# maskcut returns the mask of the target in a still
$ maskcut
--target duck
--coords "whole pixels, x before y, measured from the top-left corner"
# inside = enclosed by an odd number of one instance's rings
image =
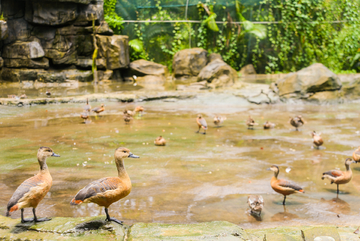
[[[7,209],[6,216],[10,216],[11,213],[20,209],[21,211],[21,223],[30,222],[40,222],[52,220],[48,218],[37,218],[36,213],[36,209],[41,200],[46,196],[52,185],[52,178],[45,160],[49,157],[60,157],[60,155],[54,153],[52,149],[48,147],[40,147],[38,150],[37,157],[40,168],[39,172],[34,176],[24,181],[16,190],[13,194],[9,201],[7,205]],[[29,208],[31,206],[33,214],[33,219],[24,219],[24,208]]]
[[[275,124],[268,121],[266,121],[263,126],[265,130],[266,129],[271,129],[275,127]]]
[[[248,127],[248,129],[252,129],[255,125],[257,125],[259,124],[255,122],[254,119],[251,118],[251,116],[249,116],[248,121],[247,119],[246,123]]]
[[[318,134],[314,131],[311,133],[313,138],[313,142],[316,148],[319,149],[319,147],[323,144],[323,140],[321,136],[321,133]]]
[[[45,94],[47,95],[45,96],[51,97],[51,92],[48,90],[46,90]]]
[[[100,107],[97,107],[91,110],[94,112],[97,114],[98,114],[104,111],[105,110],[104,106],[106,105],[102,104],[101,105]]]
[[[158,136],[154,142],[155,145],[158,146],[165,146],[166,144],[166,140],[161,136],[159,136],[159,138]]]
[[[290,116],[290,121],[289,119],[290,124],[296,128],[296,132],[297,131],[299,130],[297,129],[305,124],[305,122],[301,115],[291,118]]]
[[[86,111],[82,113],[81,112],[80,116],[84,121],[85,124],[86,122],[89,118],[90,116],[88,112]]]
[[[124,114],[123,118],[126,124],[128,123],[133,119],[131,115],[127,114]]]
[[[197,119],[196,117],[196,121],[197,123],[199,128],[197,132],[195,133],[199,133],[200,129],[203,128],[204,130],[204,132],[200,134],[204,134],[205,136],[206,132],[206,131],[208,127],[207,128],[207,123],[205,119],[200,115],[198,115]]]
[[[249,195],[247,201],[250,208],[250,211],[252,215],[260,216],[264,205],[264,200],[262,196],[260,195]]]
[[[73,205],[78,205],[82,203],[94,203],[105,209],[106,218],[105,221],[112,221],[120,224],[124,223],[115,218],[111,218],[108,212],[108,209],[111,204],[118,201],[123,198],[129,195],[132,187],[130,178],[125,168],[124,161],[125,158],[138,158],[140,157],[131,153],[130,150],[124,147],[120,147],[115,150],[114,157],[118,173],[118,177],[106,177],[92,182],[79,191],[71,201],[70,204]]]
[[[294,193],[304,193],[304,189],[299,186],[296,184],[283,179],[278,179],[279,169],[280,168],[276,165],[272,165],[271,167],[266,170],[270,170],[274,172],[274,176],[271,179],[271,186],[273,190],[280,194],[284,195],[283,205],[285,205],[286,200],[286,196],[290,195]]]
[[[358,148],[354,151],[352,156],[355,162],[360,162],[360,147]]]
[[[124,114],[128,114],[132,116],[133,116],[137,113],[139,113],[141,116],[144,110],[145,109],[141,106],[137,106],[133,111],[125,109]]]
[[[86,105],[84,106],[84,110],[90,113],[91,109],[91,105],[89,104],[88,97],[86,100]]]
[[[350,158],[345,159],[345,163],[346,171],[335,170],[331,170],[323,173],[323,175],[321,179],[324,180],[324,178],[331,180],[331,184],[335,183],[336,185],[337,183],[337,194],[339,194],[339,185],[341,184],[345,184],[351,181],[352,177],[352,171],[349,164],[356,163],[356,161],[354,161]]]
[[[214,123],[217,127],[221,127],[220,126],[226,119],[226,117],[217,116],[217,114],[214,118]]]

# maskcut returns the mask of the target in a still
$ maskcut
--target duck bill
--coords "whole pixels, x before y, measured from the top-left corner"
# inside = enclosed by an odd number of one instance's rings
[[[268,168],[265,170],[270,171],[271,171],[271,168]]]
[[[50,156],[56,157],[60,157],[60,155],[54,153]]]
[[[128,157],[129,158],[140,158],[140,157],[135,155],[131,153],[130,153]]]

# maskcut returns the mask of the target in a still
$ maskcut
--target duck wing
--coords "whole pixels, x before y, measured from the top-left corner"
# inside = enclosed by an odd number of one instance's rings
[[[207,128],[207,123],[205,119],[204,118],[200,118],[202,119],[199,119],[199,123],[205,128]]]
[[[94,112],[98,112],[101,108],[102,107],[97,107],[91,110]]]
[[[16,205],[19,201],[21,199],[28,193],[32,190],[30,189],[36,187],[44,183],[44,180],[41,179],[39,175],[36,175],[24,181],[15,191],[9,201],[7,207],[7,217],[9,214],[9,212],[15,211],[19,208],[16,207]]]
[[[118,188],[120,184],[120,182],[119,178],[113,177],[109,177],[107,178],[103,178],[92,182],[78,192],[73,199],[70,204],[75,205],[79,204],[83,202],[87,199],[110,190],[114,190]]]
[[[303,192],[303,188],[302,188],[298,185],[292,182],[286,180],[280,179],[278,185],[286,189],[290,189],[298,191]]]
[[[335,178],[339,177],[343,175],[343,172],[339,170],[332,170],[330,171],[324,172],[323,175],[327,175]]]

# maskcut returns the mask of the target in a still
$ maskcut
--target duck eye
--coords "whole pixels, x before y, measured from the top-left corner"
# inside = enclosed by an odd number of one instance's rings
[[[124,151],[122,152],[126,153],[128,152]]]

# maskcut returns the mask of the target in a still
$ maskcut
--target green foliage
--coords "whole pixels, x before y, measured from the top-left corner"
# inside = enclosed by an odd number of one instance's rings
[[[115,34],[120,34],[123,27],[123,18],[118,15],[117,14],[115,11],[116,3],[117,5],[117,0],[105,0],[104,3],[104,17],[105,21],[109,24],[109,27],[113,30]]]

